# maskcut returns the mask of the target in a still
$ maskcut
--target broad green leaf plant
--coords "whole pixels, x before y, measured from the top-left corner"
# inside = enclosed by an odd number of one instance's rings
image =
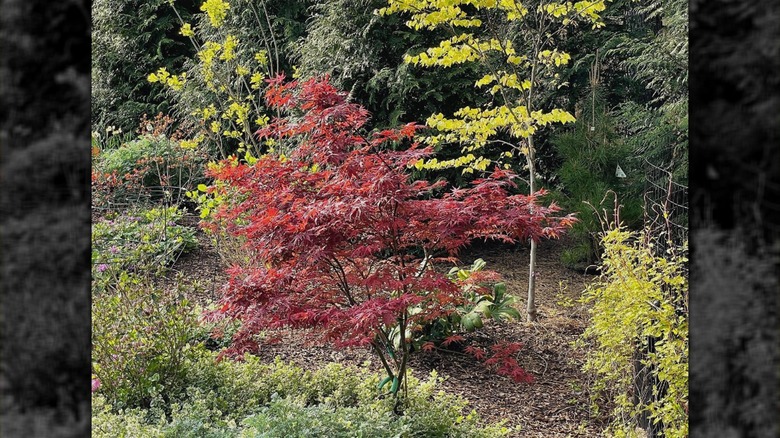
[[[530,194],[537,192],[536,179],[534,134],[548,125],[574,122],[574,116],[562,109],[543,105],[545,91],[563,86],[556,70],[570,62],[571,56],[557,47],[570,28],[583,24],[598,28],[604,25],[599,14],[606,9],[606,0],[586,0],[575,2],[500,0],[389,0],[388,6],[377,10],[379,14],[409,14],[408,26],[415,29],[445,29],[451,37],[415,55],[407,55],[404,60],[411,64],[429,67],[447,67],[467,63],[480,63],[487,73],[474,85],[487,88],[495,101],[483,108],[462,107],[450,117],[440,114],[432,114],[426,124],[439,133],[425,138],[426,143],[433,145],[457,143],[462,146],[462,156],[451,160],[439,161],[435,158],[417,161],[414,166],[419,169],[440,169],[450,167],[463,167],[463,173],[483,172],[493,165],[510,167],[509,163],[495,162],[481,155],[488,145],[497,145],[504,150],[502,161],[520,153],[525,157]],[[536,321],[535,285],[536,242],[531,240],[527,320]]]

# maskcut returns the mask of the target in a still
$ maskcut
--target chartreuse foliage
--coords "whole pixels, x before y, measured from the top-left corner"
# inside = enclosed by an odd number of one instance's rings
[[[449,1],[427,0],[390,0],[388,6],[379,10],[379,14],[407,13],[412,15],[406,24],[415,29],[446,29],[453,36],[416,55],[407,55],[405,61],[415,65],[444,67],[475,62],[480,62],[487,73],[474,84],[479,88],[488,87],[490,93],[498,98],[493,105],[483,108],[462,107],[450,117],[436,113],[427,120],[427,125],[441,132],[426,139],[429,144],[458,143],[464,145],[461,157],[444,161],[433,159],[415,163],[418,168],[436,169],[455,166],[465,167],[464,172],[485,171],[492,161],[475,152],[484,149],[489,142],[498,142],[504,146],[506,159],[517,153],[525,154],[532,173],[534,157],[533,134],[541,128],[553,123],[568,123],[574,121],[574,116],[559,108],[542,110],[538,101],[542,90],[558,87],[556,69],[568,63],[572,56],[555,47],[556,38],[568,27],[583,21],[595,27],[603,26],[598,13],[605,9],[605,0],[570,2],[523,2],[512,0],[463,0]],[[511,143],[498,138],[501,133],[520,142]]]
[[[303,79],[328,74],[334,86],[349,91],[352,98],[366,107],[372,114],[370,127],[380,129],[415,120],[419,116],[443,111],[447,112],[468,105],[476,105],[485,99],[468,90],[479,77],[474,65],[464,65],[446,69],[423,69],[403,62],[403,54],[437,43],[442,36],[441,32],[418,31],[407,27],[399,15],[379,16],[372,11],[386,5],[386,0],[336,0],[316,3],[312,6],[306,34],[293,45],[296,62]]]
[[[93,397],[92,435],[97,438],[125,436],[140,437],[272,437],[277,438],[300,437],[478,437],[490,438],[507,436],[511,430],[502,424],[482,425],[476,412],[464,413],[467,401],[437,390],[438,379],[434,372],[425,382],[410,376],[408,387],[408,408],[404,416],[393,415],[393,399],[376,397],[376,386],[381,377],[376,374],[337,364],[330,364],[320,369],[311,371],[277,361],[265,365],[255,357],[246,355],[243,362],[225,361],[215,362],[215,354],[198,350],[197,354],[185,362],[189,384],[182,396],[173,398],[169,406],[159,397],[152,402],[150,408],[119,408],[110,404],[100,389]]]
[[[591,304],[591,322],[582,337],[592,343],[584,369],[596,375],[594,391],[607,396],[614,404],[608,434],[618,437],[635,437],[636,417],[646,411],[653,422],[663,423],[664,437],[688,437],[688,313],[687,309],[688,285],[686,270],[687,260],[682,250],[670,250],[662,256],[655,256],[646,235],[615,228],[604,234],[603,243],[602,278],[583,293],[582,301]],[[634,383],[635,352],[647,344],[649,337],[655,338],[655,351],[649,353],[643,363],[655,373],[659,381],[651,403],[634,405],[631,399]]]
[[[234,202],[223,203],[212,218],[231,233],[246,238],[253,263],[232,268],[218,314],[242,320],[243,325],[234,338],[233,353],[257,348],[256,334],[267,328],[288,327],[307,329],[314,341],[339,347],[364,346],[374,350],[388,374],[390,390],[395,396],[403,387],[410,352],[408,332],[450,313],[465,300],[458,286],[445,275],[431,268],[433,263],[451,259],[458,250],[475,239],[499,239],[507,242],[557,236],[575,220],[571,216],[557,217],[558,207],[537,204],[537,195],[510,195],[516,175],[499,169],[465,189],[446,189],[446,182],[411,181],[408,173],[410,164],[428,156],[432,150],[417,147],[388,149],[410,139],[416,130],[414,123],[366,137],[360,134],[369,114],[323,80],[284,83],[282,77],[273,79],[266,92],[268,106],[280,112],[299,114],[294,118],[278,118],[258,132],[259,137],[295,144],[288,155],[273,152],[247,164],[228,158],[210,172],[217,182],[207,190],[221,196],[226,188],[236,195]],[[510,357],[501,358],[500,372],[520,381],[527,376]],[[400,334],[399,343],[390,340],[393,330]]]
[[[542,104],[544,93],[562,86],[557,70],[569,62],[571,55],[559,49],[557,41],[565,35],[566,29],[584,22],[596,28],[603,26],[599,13],[605,9],[605,0],[585,0],[577,2],[523,2],[515,0],[389,0],[388,7],[378,10],[380,14],[404,13],[412,15],[406,25],[416,29],[446,29],[453,36],[419,54],[406,56],[405,61],[414,65],[443,67],[478,62],[487,73],[474,84],[478,87],[487,87],[496,100],[481,108],[462,107],[450,117],[440,113],[431,115],[425,123],[439,133],[426,138],[425,142],[433,146],[443,143],[459,143],[461,147],[461,157],[443,160],[422,158],[413,164],[418,170],[463,167],[463,173],[485,172],[494,163],[508,169],[512,167],[508,160],[519,154],[525,158],[525,168],[528,172],[528,192],[533,193],[537,191],[535,133],[549,124],[574,122],[575,118],[567,111]],[[530,243],[528,295],[526,315],[529,321],[535,321],[537,317],[535,298],[536,258],[536,241]],[[486,157],[484,151],[489,144],[497,144],[503,154],[494,160]]]

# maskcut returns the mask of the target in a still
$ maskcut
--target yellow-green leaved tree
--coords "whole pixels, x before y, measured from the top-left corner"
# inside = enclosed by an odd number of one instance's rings
[[[556,70],[570,61],[570,55],[557,48],[572,27],[585,24],[595,28],[603,26],[600,15],[607,0],[587,0],[576,2],[501,0],[389,0],[388,6],[379,10],[379,14],[410,13],[407,25],[415,29],[444,29],[452,36],[416,55],[406,57],[405,62],[426,67],[445,67],[470,62],[480,63],[487,73],[475,83],[477,87],[485,87],[494,97],[490,105],[482,108],[464,107],[455,112],[451,118],[439,113],[428,117],[427,125],[439,132],[424,139],[429,144],[461,144],[463,156],[445,161],[433,159],[416,163],[417,169],[439,169],[449,167],[463,167],[463,172],[485,171],[492,164],[508,166],[479,155],[488,144],[497,144],[503,147],[503,157],[510,158],[518,152],[525,157],[530,193],[537,192],[534,133],[549,124],[574,122],[574,116],[561,108],[543,108],[544,92],[562,86]],[[527,321],[536,321],[535,287],[536,243],[531,240],[527,308]]]

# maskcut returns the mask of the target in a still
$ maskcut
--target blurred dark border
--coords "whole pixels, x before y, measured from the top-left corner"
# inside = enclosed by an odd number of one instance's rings
[[[0,194],[3,215],[0,219],[0,322],[0,437],[37,437],[88,436],[90,432],[90,168],[90,46],[91,2],[83,0],[66,0],[59,2],[16,0],[0,0]]]
[[[767,1],[690,0],[690,161],[692,217],[690,280],[690,409],[691,437],[777,437],[780,406],[778,347],[778,298],[780,294],[778,283],[778,238],[780,234],[780,108],[780,3]]]
[[[0,201],[3,213],[0,226],[1,261],[0,395],[1,399],[0,436],[45,436],[89,436],[90,325],[89,286],[89,132],[90,2],[83,0],[57,2],[0,0]],[[778,3],[766,1],[691,0],[691,113],[690,118],[692,231],[691,298],[691,436],[778,437],[778,290],[765,285],[777,285],[777,251],[780,199],[771,187],[780,182],[778,82],[780,34]],[[697,264],[697,255],[722,253],[727,261],[732,259],[737,245],[751,260],[750,264],[769,263],[768,276],[747,279],[742,290],[712,287],[713,267]],[[57,433],[42,432],[48,423],[57,427]],[[41,423],[35,430],[29,419],[39,418]]]

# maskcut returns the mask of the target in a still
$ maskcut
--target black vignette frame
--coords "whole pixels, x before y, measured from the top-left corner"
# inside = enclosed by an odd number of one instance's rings
[[[780,89],[780,5],[770,1],[738,2],[723,0],[690,0],[691,104],[690,144],[691,150],[691,198],[694,211],[691,221],[691,312],[690,409],[691,437],[776,437],[780,432],[777,423],[780,406],[778,386],[778,331],[778,254],[780,231]]]
[[[90,430],[90,332],[89,257],[90,239],[89,189],[90,147],[89,135],[90,63],[90,2],[86,0],[46,1],[0,0],[0,173],[0,203],[3,213],[0,219],[0,323],[0,436],[88,437]]]

